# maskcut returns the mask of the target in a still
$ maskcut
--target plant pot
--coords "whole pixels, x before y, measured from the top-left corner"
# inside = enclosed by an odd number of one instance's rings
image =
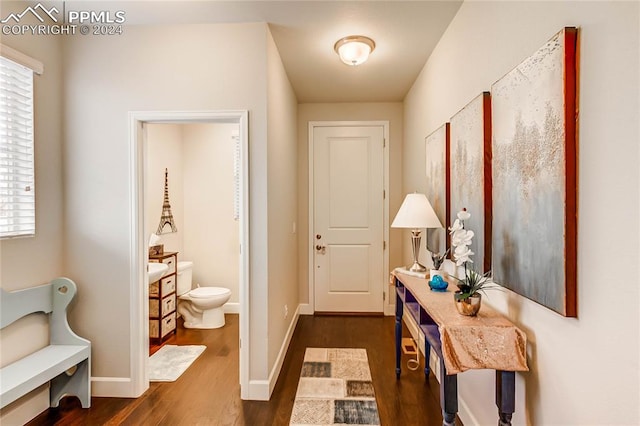
[[[477,293],[465,299],[459,300],[454,298],[455,305],[459,314],[467,316],[476,316],[481,306],[481,294]],[[457,294],[461,293],[458,290]]]

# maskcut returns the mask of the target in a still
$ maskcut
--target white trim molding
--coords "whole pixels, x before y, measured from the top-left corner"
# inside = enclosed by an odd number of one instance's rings
[[[225,314],[239,314],[240,312],[240,304],[237,302],[228,302],[223,305],[223,310]]]
[[[0,43],[0,56],[4,57],[12,61],[30,69],[37,75],[42,75],[44,72],[44,66],[42,62],[8,46],[4,44]]]
[[[270,372],[268,380],[251,380],[249,383],[249,397],[245,399],[255,400],[268,401],[275,387],[285,359],[290,342],[292,338],[299,318],[301,307],[299,304],[293,316],[273,367]]]
[[[250,399],[249,368],[250,353],[249,324],[250,309],[249,300],[249,268],[250,262],[249,239],[249,153],[248,112],[244,109],[230,111],[129,111],[130,155],[129,173],[131,214],[130,219],[130,284],[131,313],[130,342],[130,378],[93,378],[96,387],[93,394],[99,396],[137,397],[149,388],[147,365],[149,356],[148,299],[148,278],[144,272],[148,263],[144,230],[144,161],[146,157],[143,124],[148,123],[171,123],[175,124],[198,123],[239,123],[241,173],[240,178],[240,263],[239,303],[228,308],[240,314],[240,373],[241,399]]]
[[[91,377],[91,384],[92,396],[97,397],[131,398],[136,398],[142,395],[145,392],[139,393],[136,392],[136,387],[132,378],[128,377]]]

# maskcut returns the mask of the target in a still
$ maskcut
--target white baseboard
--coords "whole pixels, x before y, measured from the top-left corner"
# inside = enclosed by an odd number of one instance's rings
[[[248,394],[246,400],[268,401],[270,397],[269,388],[269,380],[250,380]]]
[[[128,377],[91,377],[91,390],[92,396],[99,397],[135,398],[139,396],[134,390],[133,380]]]
[[[300,304],[298,308],[299,310],[300,315],[314,315],[314,308],[308,303],[303,303],[305,304]]]
[[[284,360],[287,355],[287,351],[289,348],[289,343],[291,343],[291,339],[298,323],[298,318],[300,318],[300,306],[299,304],[291,319],[287,333],[284,337],[284,341],[280,347],[280,352],[278,352],[278,356],[269,376],[269,398],[271,398],[271,394],[276,386],[276,384],[280,375],[280,370],[282,370],[282,364],[284,364]]]
[[[458,402],[459,408],[458,415],[463,424],[470,425],[476,425],[480,424],[480,423],[470,410],[468,406],[465,401],[458,397]]]
[[[223,309],[224,313],[235,314],[239,314],[240,312],[240,304],[237,302],[228,302],[223,305]]]
[[[292,337],[300,314],[301,305],[299,305],[294,314],[280,349],[278,356],[274,365],[270,372],[268,380],[249,380],[249,391],[246,399],[251,400],[268,401],[276,384]]]
[[[395,316],[395,306],[394,304],[390,305],[385,304],[384,307],[384,315],[387,316]]]

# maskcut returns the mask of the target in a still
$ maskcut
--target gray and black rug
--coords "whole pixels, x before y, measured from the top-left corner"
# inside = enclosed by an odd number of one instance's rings
[[[291,425],[379,425],[380,421],[368,362],[366,349],[321,348],[307,348],[305,355],[290,422]]]

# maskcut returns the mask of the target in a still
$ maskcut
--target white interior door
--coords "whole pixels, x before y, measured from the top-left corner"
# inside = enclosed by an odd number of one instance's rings
[[[384,128],[380,126],[313,127],[313,181],[314,231],[311,243],[314,254],[314,289],[315,311],[334,312],[383,312],[383,299],[384,181]]]

